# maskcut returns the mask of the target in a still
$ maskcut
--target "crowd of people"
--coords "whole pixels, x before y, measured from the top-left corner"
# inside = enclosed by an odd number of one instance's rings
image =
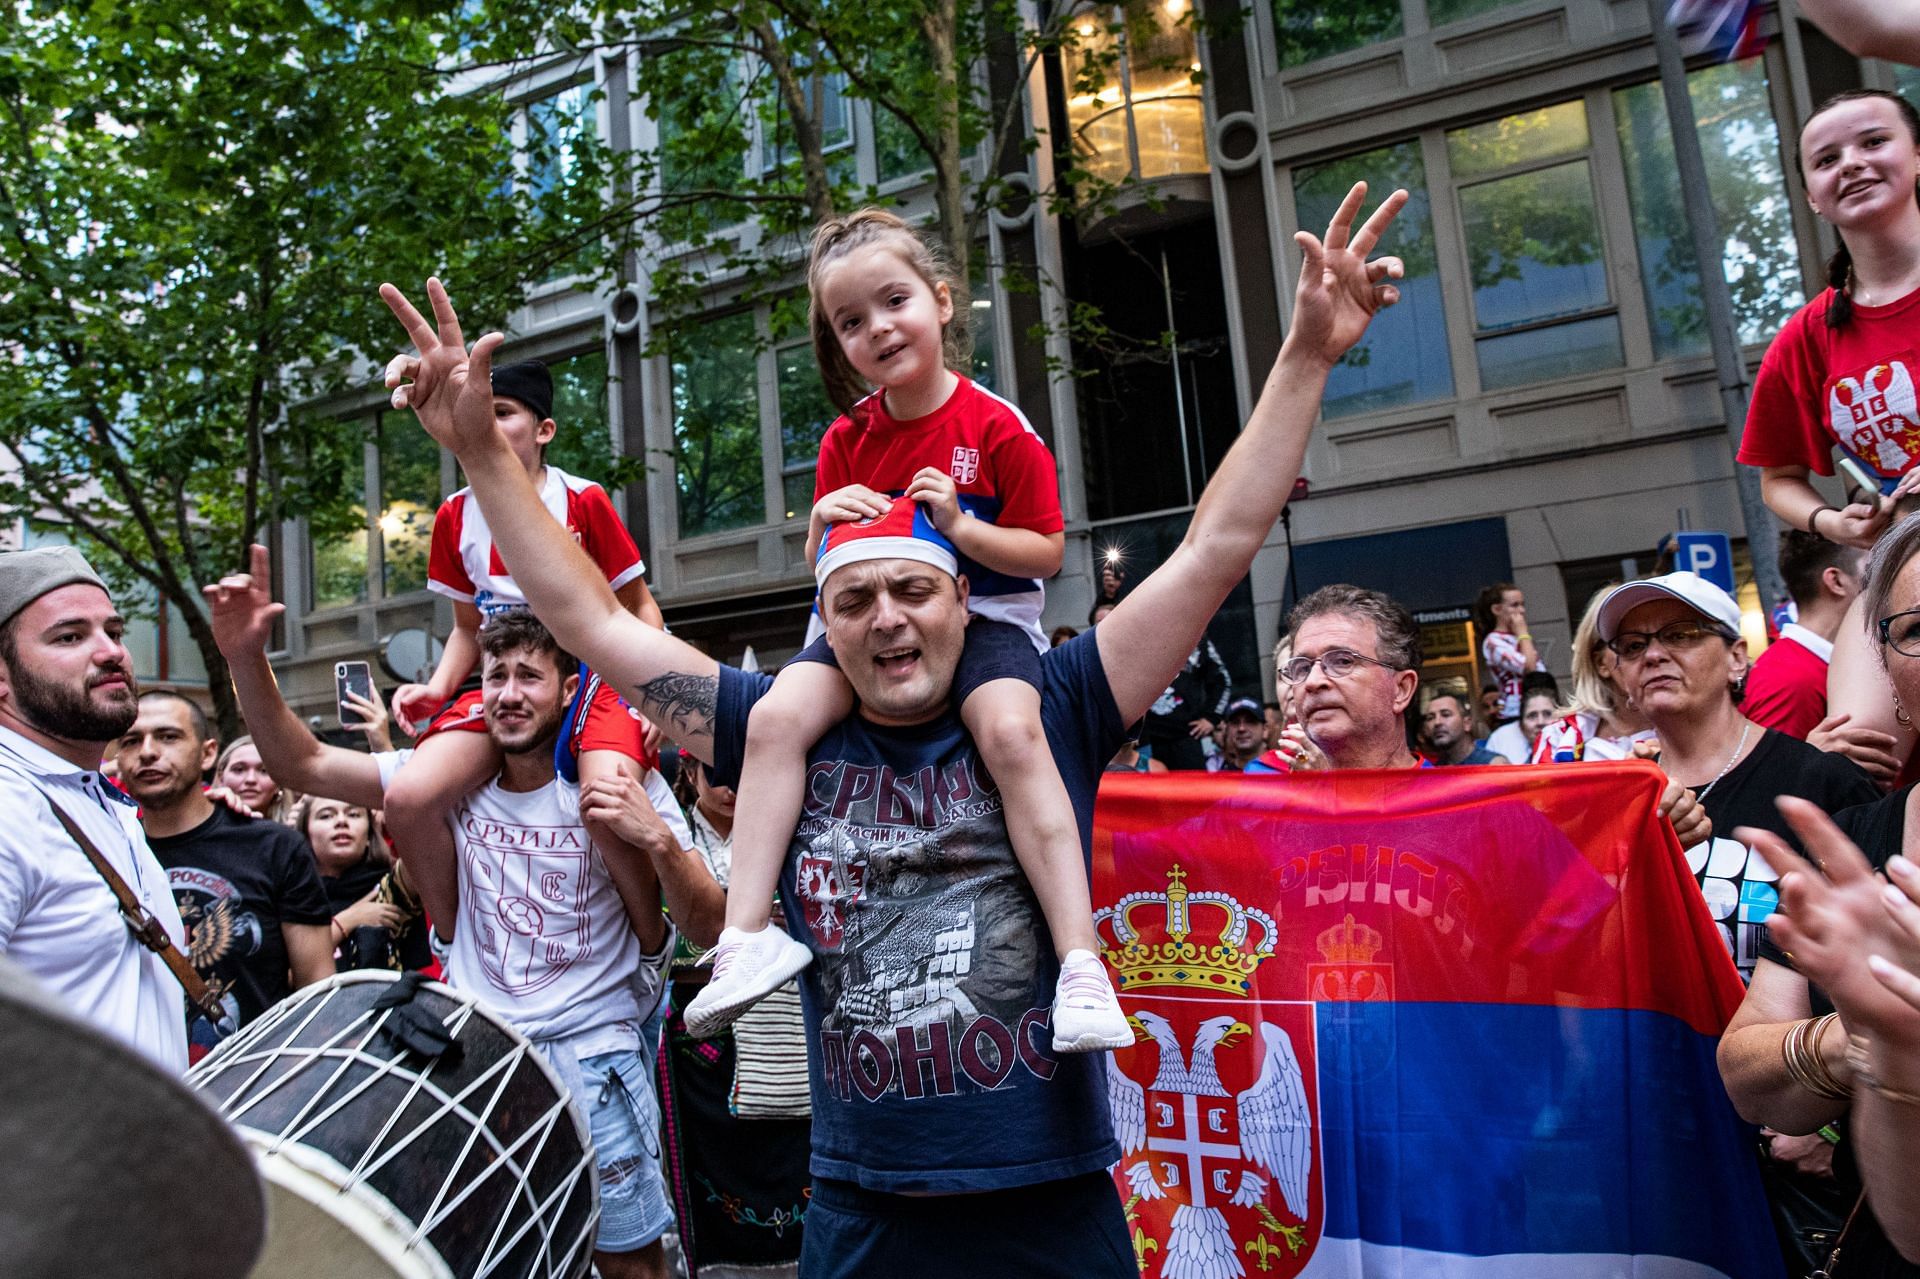
[[[1398,295],[1399,260],[1371,254],[1408,195],[1393,192],[1363,222],[1364,184],[1351,190],[1322,238],[1304,232],[1290,330],[1246,426],[1206,487],[1181,546],[1130,591],[1111,562],[1086,632],[1042,631],[1043,592],[1065,545],[1053,460],[1018,408],[953,371],[957,282],[909,225],[876,209],[823,223],[809,255],[810,324],[824,385],[844,413],[824,437],[810,538],[818,594],[810,644],[774,678],[725,667],[667,632],[635,544],[599,486],[551,467],[553,384],[540,363],[492,364],[500,334],[468,345],[445,288],[429,280],[430,320],[391,284],[381,290],[414,347],[386,369],[393,400],[457,457],[469,484],[439,508],[429,583],[454,603],[456,627],[431,678],[391,696],[395,750],[381,704],[356,700],[368,750],[323,743],[283,700],[266,652],[277,615],[266,549],[208,591],[210,618],[250,735],[224,744],[191,698],[136,687],[111,591],[71,547],[0,554],[0,947],[88,1019],[177,1070],[303,987],[360,966],[429,971],[493,1008],[545,1057],[589,1124],[601,1186],[594,1262],[607,1279],[669,1273],[668,1234],[689,1274],[797,1264],[807,1275],[1133,1275],[1101,1054],[1133,1041],[1093,935],[1086,867],[1095,794],[1105,773],[1205,770],[1278,786],[1294,771],[1532,765],[1654,760],[1667,777],[1660,803],[1748,993],[1719,1050],[1726,1092],[1758,1132],[1783,1255],[1803,1274],[1844,1248],[1847,1274],[1920,1276],[1920,876],[1904,855],[1920,677],[1920,472],[1920,426],[1881,399],[1831,397],[1837,378],[1865,387],[1907,355],[1920,288],[1920,118],[1896,95],[1855,92],[1822,106],[1800,137],[1808,194],[1846,246],[1827,290],[1789,323],[1762,366],[1742,461],[1764,469],[1795,615],[1756,662],[1731,595],[1684,570],[1611,585],[1584,603],[1562,691],[1530,629],[1524,591],[1496,582],[1479,601],[1485,687],[1422,682],[1422,632],[1404,606],[1364,585],[1327,585],[1294,604],[1274,654],[1275,701],[1240,697],[1205,628],[1268,539],[1300,468],[1329,370]],[[1835,508],[1813,484],[1839,449],[1873,482]],[[182,1010],[177,951],[214,994]]]

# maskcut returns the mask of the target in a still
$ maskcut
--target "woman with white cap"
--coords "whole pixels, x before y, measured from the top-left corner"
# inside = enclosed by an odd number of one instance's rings
[[[1678,572],[1620,586],[1609,592],[1598,613],[1597,632],[1612,650],[1629,704],[1645,717],[1659,737],[1662,766],[1671,777],[1694,790],[1719,834],[1688,851],[1689,861],[1744,977],[1752,973],[1765,919],[1777,901],[1765,862],[1727,836],[1737,825],[1788,833],[1773,804],[1778,795],[1797,795],[1831,812],[1874,800],[1879,792],[1853,762],[1752,723],[1738,708],[1750,664],[1738,605],[1723,589],[1690,572]]]
[[[1678,572],[1614,588],[1600,606],[1596,630],[1616,655],[1620,680],[1631,705],[1646,717],[1658,735],[1662,766],[1670,777],[1692,789],[1712,821],[1715,835],[1686,849],[1687,860],[1744,981],[1751,980],[1766,935],[1765,922],[1778,903],[1777,874],[1756,850],[1729,836],[1739,826],[1792,837],[1774,802],[1783,795],[1805,798],[1829,813],[1875,800],[1879,791],[1853,762],[1752,722],[1739,710],[1743,684],[1750,666],[1738,605],[1723,589],[1690,572]],[[1762,1169],[1791,1272],[1803,1274],[1819,1265],[1824,1255],[1799,1237],[1806,1226],[1837,1230],[1847,1209],[1829,1174],[1831,1149],[1821,1138],[1770,1135],[1769,1157]]]

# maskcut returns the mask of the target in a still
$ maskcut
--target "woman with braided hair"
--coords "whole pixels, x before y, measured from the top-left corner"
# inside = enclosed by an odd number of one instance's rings
[[[1828,287],[1791,317],[1769,348],[1756,382],[1739,458],[1763,469],[1765,502],[1783,522],[1838,542],[1869,549],[1890,521],[1893,499],[1920,490],[1920,409],[1916,409],[1914,375],[1920,350],[1920,114],[1898,94],[1865,89],[1834,96],[1820,106],[1802,130],[1798,159],[1812,209],[1836,228],[1843,244],[1828,264]],[[1879,482],[1880,492],[1839,511],[1828,505],[1807,479],[1810,472],[1833,475],[1836,449]]]
[[[1899,94],[1864,89],[1834,96],[1818,107],[1801,132],[1797,158],[1812,209],[1836,228],[1842,243],[1828,267],[1828,287],[1791,317],[1769,348],[1757,378],[1738,460],[1762,468],[1765,503],[1783,522],[1845,545],[1871,549],[1909,495],[1920,495],[1920,198],[1920,114]],[[1809,737],[1816,744],[1852,754],[1873,749],[1907,760],[1916,739],[1910,717],[1899,710],[1884,672],[1866,644],[1857,616],[1850,616],[1837,641],[1829,676],[1830,738]],[[1808,480],[1811,473],[1833,475],[1836,453],[1875,488],[1839,509],[1827,503]]]

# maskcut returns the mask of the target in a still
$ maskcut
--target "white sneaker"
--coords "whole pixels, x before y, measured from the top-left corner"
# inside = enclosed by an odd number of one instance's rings
[[[1062,1054],[1114,1050],[1134,1045],[1136,1037],[1119,1004],[1103,963],[1088,950],[1078,949],[1069,952],[1062,963],[1052,1008],[1053,1050]]]
[[[728,1026],[747,1009],[792,979],[811,962],[811,951],[781,929],[770,924],[750,933],[731,926],[724,929],[711,953],[713,968],[708,984],[685,1009],[683,1019],[688,1032],[696,1038],[708,1038]]]

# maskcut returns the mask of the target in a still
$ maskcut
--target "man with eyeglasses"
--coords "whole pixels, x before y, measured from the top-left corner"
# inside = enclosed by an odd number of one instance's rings
[[[1693,790],[1717,834],[1686,849],[1689,863],[1744,979],[1750,979],[1767,919],[1777,904],[1776,875],[1756,853],[1729,837],[1737,826],[1751,826],[1794,839],[1773,802],[1781,794],[1805,798],[1830,813],[1878,798],[1879,792],[1863,770],[1842,755],[1824,752],[1783,733],[1759,726],[1741,713],[1742,686],[1750,667],[1739,606],[1724,590],[1693,573],[1681,571],[1616,587],[1602,603],[1595,630],[1615,653],[1628,699],[1647,719],[1658,735],[1662,766],[1669,776]]]
[[[1421,643],[1418,628],[1405,608],[1381,592],[1342,583],[1318,589],[1297,603],[1289,619],[1293,653],[1278,669],[1279,678],[1291,688],[1292,705],[1300,723],[1334,769],[1423,767],[1424,763],[1409,746],[1405,715],[1418,690]]]

